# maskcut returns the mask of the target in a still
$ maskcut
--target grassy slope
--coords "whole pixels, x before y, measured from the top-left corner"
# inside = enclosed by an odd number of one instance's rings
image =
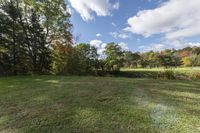
[[[101,132],[105,133],[120,132],[175,132],[200,132],[200,83],[193,81],[170,81],[147,79],[113,78],[81,77],[44,76],[35,76],[33,77],[18,77],[0,78],[0,132],[87,132]]]

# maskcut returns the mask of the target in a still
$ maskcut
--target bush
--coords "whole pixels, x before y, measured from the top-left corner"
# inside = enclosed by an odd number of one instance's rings
[[[161,78],[167,79],[171,80],[176,79],[175,74],[176,73],[172,70],[166,70],[163,72],[161,72]]]
[[[197,73],[196,75],[196,79],[200,80],[200,73]]]

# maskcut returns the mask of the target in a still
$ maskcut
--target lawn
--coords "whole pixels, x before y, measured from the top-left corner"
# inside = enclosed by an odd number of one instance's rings
[[[194,81],[176,81],[148,79],[117,78],[111,77],[79,77],[71,76],[67,77],[63,76],[21,76],[15,77],[0,78],[0,132],[31,132],[35,133],[54,132],[73,132],[88,133],[92,132],[99,133],[117,133],[134,132],[143,133],[158,132],[162,133],[183,132],[200,132],[200,82]]]

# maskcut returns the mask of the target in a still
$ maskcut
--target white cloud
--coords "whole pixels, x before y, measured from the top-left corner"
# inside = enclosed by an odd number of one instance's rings
[[[109,34],[115,38],[117,38],[118,37],[118,33],[116,32],[110,32]]]
[[[100,40],[91,40],[90,43],[91,46],[95,46],[95,47],[99,48],[103,42]]]
[[[113,5],[113,9],[119,9],[120,5],[120,3],[118,2]]]
[[[164,34],[165,37],[170,40],[183,38],[190,37],[198,35],[200,35],[200,14],[199,16],[200,8],[200,0],[169,0],[168,2],[162,3],[160,7],[150,10],[143,10],[138,12],[137,15],[130,18],[128,20],[129,27],[125,28],[125,30],[130,31],[133,33],[140,34],[146,37],[148,37],[155,34]]]
[[[143,52],[154,51],[161,51],[165,49],[166,49],[166,45],[164,44],[152,44],[150,45],[146,46],[148,45],[143,45],[138,48]]]
[[[197,43],[190,42],[185,44],[189,45],[187,46],[194,47],[195,46],[200,47],[200,43],[199,42]],[[187,47],[186,45],[185,47]]]
[[[118,36],[119,38],[124,39],[128,38],[129,36],[128,35],[124,33],[120,33]]]
[[[103,53],[105,49],[105,48],[107,45],[108,44],[100,40],[91,40],[89,44],[92,46],[96,47],[97,48],[97,52],[100,56],[100,58],[105,58],[105,54]],[[128,45],[126,43],[122,42],[121,41],[118,45],[123,49],[121,50],[129,50]]]
[[[116,27],[116,25],[113,21],[112,24],[111,22],[112,26]]]
[[[126,43],[122,42],[121,41],[118,45],[123,49],[121,50],[127,50],[125,51],[129,50],[128,45]]]
[[[95,35],[97,36],[95,37],[99,37],[103,36],[99,33]]]
[[[78,12],[84,21],[88,21],[94,19],[94,13],[98,16],[107,16],[111,15],[111,11],[115,9],[118,9],[119,8],[119,4],[118,2],[114,4],[110,3],[110,0],[69,0],[69,3],[70,1],[72,7]]]
[[[191,42],[187,42],[173,41],[175,42],[171,43],[171,45],[169,45],[171,48],[180,49],[187,47],[192,47],[196,46],[200,47],[200,43],[196,42],[197,43]]]
[[[129,36],[125,33],[112,32],[108,33],[115,38],[127,39]]]
[[[199,42],[193,43],[195,42],[183,42],[175,40],[176,41],[169,42],[171,43],[167,42],[160,43],[156,44],[158,43],[147,45],[143,45],[139,47],[140,51],[144,52],[151,51],[151,50],[154,51],[161,51],[165,49],[173,49],[171,48],[176,49],[181,49],[187,47],[192,47],[196,46],[200,47],[200,43]]]
[[[68,13],[70,13],[72,16],[73,12],[73,11],[70,5],[67,5],[67,9]]]
[[[137,42],[141,42],[141,39],[139,38],[137,38]]]
[[[100,40],[91,40],[90,43],[90,45],[96,47],[97,48],[97,52],[100,56],[100,58],[104,58],[105,56],[103,52],[104,51],[107,44],[103,42]]]
[[[108,44],[104,43],[100,46],[103,48],[105,48],[107,45]]]

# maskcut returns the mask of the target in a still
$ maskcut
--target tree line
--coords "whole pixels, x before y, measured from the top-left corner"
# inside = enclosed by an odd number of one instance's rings
[[[137,68],[138,67],[168,67],[191,66],[200,66],[200,48],[196,47],[190,48],[190,47],[179,50],[166,50],[159,52],[155,52],[151,51],[143,53],[136,53],[129,51],[124,51],[118,44],[112,43],[107,44],[104,51],[105,58],[100,58],[100,55],[98,55],[97,48],[88,44],[83,43],[81,44],[73,44],[73,37],[71,33],[72,25],[69,20],[71,16],[64,0],[0,0],[0,75],[10,75],[33,74],[60,74],[64,75],[75,74],[95,74],[112,71],[119,71],[121,67]]]
[[[134,68],[138,68],[138,67],[143,68],[166,67],[164,68],[172,67],[191,67],[200,66],[200,47],[188,47],[181,49],[177,50],[173,49],[166,49],[159,52],[149,51],[150,52],[139,53],[125,52],[125,62],[124,67]]]
[[[53,64],[55,70],[60,61],[64,57],[61,57],[62,50],[66,49],[70,49],[72,45],[72,36],[70,31],[72,26],[69,21],[70,15],[66,6],[64,0],[1,0],[0,3],[0,74],[3,75],[31,74],[41,74],[50,73]],[[63,49],[59,49],[62,47],[63,45]]]

